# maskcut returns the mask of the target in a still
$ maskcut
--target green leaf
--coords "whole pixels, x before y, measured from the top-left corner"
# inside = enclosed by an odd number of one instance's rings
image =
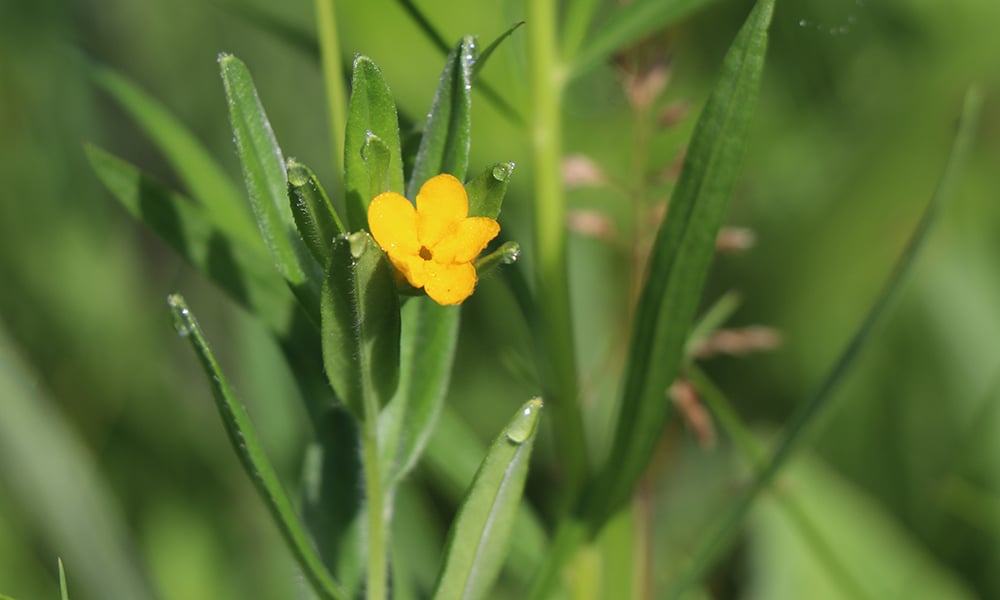
[[[497,48],[520,27],[525,24],[525,21],[519,21],[513,25],[503,33],[481,52],[474,64],[472,76],[476,78],[486,63],[488,59]]]
[[[320,182],[311,169],[294,159],[289,159],[287,164],[288,194],[294,219],[304,242],[315,260],[321,265],[328,264],[334,238],[346,232],[342,223]]]
[[[674,24],[690,14],[711,4],[716,0],[637,0],[617,7],[592,33],[573,62],[571,68],[571,77],[585,73],[616,52],[639,41],[646,36]]]
[[[242,245],[211,224],[204,208],[144,175],[132,165],[113,156],[94,146],[87,145],[84,152],[99,179],[133,217],[147,225],[190,264],[222,288],[232,298],[256,314],[276,332],[286,332],[290,326],[294,302],[281,278],[271,267],[264,250]]]
[[[213,396],[231,444],[247,474],[270,511],[289,547],[316,592],[321,598],[333,600],[346,599],[345,595],[323,565],[282,487],[276,472],[265,454],[256,431],[243,405],[237,401],[195,317],[179,294],[171,294],[168,299],[177,332],[189,340],[212,386]]]
[[[735,533],[760,493],[769,486],[775,476],[801,446],[824,412],[831,410],[835,390],[850,370],[899,291],[945,202],[953,195],[960,173],[970,153],[982,100],[977,90],[973,89],[966,96],[961,119],[946,167],[932,198],[882,289],[859,326],[813,395],[801,405],[785,429],[768,461],[758,472],[749,490],[728,513],[719,519],[717,527],[703,538],[699,547],[695,549],[688,567],[675,583],[672,597],[680,597],[700,580],[729,540]]]
[[[349,237],[343,236],[335,240],[322,295],[322,336],[324,364],[331,386],[350,411],[360,420],[364,420],[366,414],[377,414],[377,409],[389,401],[397,386],[399,375],[400,329],[400,309],[391,267],[384,253],[366,232],[359,232]]]
[[[409,299],[402,311],[402,324],[399,386],[392,400],[380,416],[380,437],[382,441],[383,463],[389,466],[386,471],[390,482],[397,482],[409,472],[418,461],[434,428],[448,389],[458,334],[460,306],[440,306],[427,296]]]
[[[463,181],[468,167],[470,146],[472,69],[476,59],[476,39],[467,35],[448,56],[431,107],[423,136],[418,151],[406,194],[408,198],[415,198],[420,187],[430,178],[441,173],[450,173]]]
[[[481,277],[501,264],[513,264],[518,258],[520,254],[520,245],[516,242],[509,241],[504,243],[494,251],[486,255],[475,260],[474,264],[477,274]]]
[[[60,589],[60,594],[61,600],[69,600],[68,588],[63,564],[61,557],[57,559],[58,564],[58,568]]]
[[[382,193],[391,190],[391,183],[389,179],[389,164],[391,160],[391,150],[375,133],[367,132],[365,142],[361,152],[362,157],[368,167],[369,179],[369,198],[373,198]]]
[[[507,551],[507,545],[517,509],[521,497],[542,403],[539,399],[533,399],[524,405],[494,442],[480,466],[451,528],[443,565],[440,571],[433,598],[440,600],[483,598],[488,593],[503,564]]]
[[[433,482],[436,489],[447,498],[457,504],[462,500],[469,482],[473,479],[478,467],[478,457],[486,455],[485,445],[455,411],[445,404],[427,445],[424,464],[426,472]],[[511,548],[507,566],[512,574],[523,583],[527,583],[534,574],[548,547],[548,540],[541,520],[530,504],[521,503],[514,520],[512,536],[518,541]]]
[[[258,226],[277,269],[302,300],[304,294],[314,296],[316,290],[304,291],[308,285],[318,283],[318,276],[313,276],[314,267],[306,262],[310,260],[300,238],[294,232],[294,220],[289,206],[285,162],[246,66],[237,57],[222,53],[218,58],[226,95],[231,125],[247,188]],[[303,300],[307,307],[315,303],[314,299]]]
[[[488,167],[478,176],[465,185],[469,199],[469,216],[475,217],[480,216],[496,219],[499,215],[510,178],[515,166],[514,162],[500,162]]]
[[[345,150],[344,163],[348,227],[354,232],[367,227],[367,208],[372,198],[372,179],[378,178],[379,158],[370,164],[362,154],[373,134],[387,147],[389,154],[387,173],[388,190],[402,192],[404,186],[400,145],[399,124],[395,104],[389,88],[376,64],[366,56],[359,56],[355,59],[345,136]],[[376,174],[371,172],[374,167]]]
[[[773,10],[773,0],[759,0],[724,59],[723,72],[704,109],[693,134],[685,162],[671,200],[670,209],[654,243],[646,280],[637,307],[626,369],[622,405],[610,456],[596,483],[588,515],[596,530],[630,495],[645,467],[669,416],[671,404],[665,400],[665,394],[678,372],[715,246],[715,240],[725,214],[745,149],[750,118],[753,112],[762,73],[767,44],[767,32]]]
[[[113,70],[101,65],[91,65],[90,72],[92,79],[120,104],[141,127],[165,156],[193,197],[205,207],[208,216],[216,227],[249,245],[260,245],[260,239],[242,194],[234,185],[221,167],[192,133],[163,106],[130,81]]]

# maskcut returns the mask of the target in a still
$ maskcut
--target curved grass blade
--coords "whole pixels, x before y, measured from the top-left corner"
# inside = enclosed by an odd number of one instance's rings
[[[58,558],[57,560],[58,564],[58,568],[60,591],[60,596],[61,600],[69,600],[68,588],[63,564],[62,559]]]
[[[372,167],[362,154],[371,135],[376,136],[389,150],[389,159],[386,171],[389,190],[400,192],[404,189],[403,168],[398,119],[396,107],[389,88],[376,64],[366,56],[358,56],[354,62],[351,92],[348,108],[344,159],[347,224],[353,232],[367,228],[367,209],[371,198]]]
[[[571,66],[571,77],[585,73],[618,51],[652,33],[667,27],[696,11],[714,2],[716,0],[637,0],[617,8],[587,40]]]
[[[396,389],[399,377],[400,325],[400,309],[391,267],[384,253],[367,233],[359,232],[349,237],[343,236],[335,240],[322,293],[321,322],[324,365],[331,385],[338,396],[359,421],[364,421],[367,415],[378,415],[378,409],[389,401]]]
[[[520,27],[525,24],[525,21],[519,21],[513,25],[485,48],[480,54],[474,65],[472,75],[474,79],[476,78],[488,59],[497,48]]]
[[[385,471],[391,483],[398,482],[413,468],[419,459],[436,423],[447,392],[458,335],[460,308],[440,306],[426,296],[409,299],[402,311],[402,324],[399,386],[392,400],[380,417],[380,438],[382,442],[383,462],[389,466]]]
[[[688,567],[676,582],[669,597],[678,599],[702,578],[739,527],[750,508],[762,491],[768,487],[775,476],[814,431],[823,414],[831,410],[835,399],[833,393],[854,364],[901,288],[943,205],[953,193],[972,146],[982,98],[976,90],[971,90],[966,96],[960,123],[946,167],[932,198],[883,287],[859,326],[814,394],[794,415],[784,431],[769,459],[757,474],[750,489],[709,534],[702,538],[702,543],[695,551]]]
[[[406,196],[414,199],[421,185],[433,176],[448,172],[463,181],[468,167],[470,144],[472,69],[476,59],[476,43],[474,37],[466,36],[448,56],[446,64],[439,81],[429,114],[425,130],[418,149]]]
[[[124,108],[127,113],[134,119],[162,152],[194,198],[201,203],[215,226],[249,245],[260,245],[260,239],[243,196],[211,155],[190,131],[161,104],[128,79],[104,65],[91,65],[89,71],[92,79]]]
[[[74,565],[76,590],[92,598],[124,598],[143,600],[157,597],[136,559],[135,540],[129,538],[129,528],[122,518],[123,514],[90,449],[59,408],[43,390],[44,379],[31,371],[0,322],[0,481],[5,509],[15,510],[20,525],[33,532],[37,544],[48,552],[59,553]]]
[[[513,522],[521,497],[542,403],[539,399],[533,399],[524,405],[494,442],[480,466],[451,528],[444,560],[433,596],[437,600],[469,600],[485,597],[502,567]]]
[[[260,232],[279,272],[289,283],[300,299],[310,309],[318,305],[319,272],[308,256],[302,242],[294,232],[294,220],[289,206],[285,162],[246,66],[233,55],[221,54],[218,60],[225,90],[231,125],[248,192]]]
[[[496,219],[500,212],[510,178],[516,164],[512,162],[500,162],[488,167],[478,176],[465,185],[469,199],[469,217],[483,216]]]
[[[645,283],[638,302],[626,369],[623,401],[609,458],[598,478],[586,514],[596,530],[629,498],[669,417],[671,404],[664,399],[666,391],[675,378],[684,357],[684,350],[714,251],[715,240],[725,214],[741,162],[762,73],[767,44],[767,32],[773,10],[773,0],[759,0],[724,59],[723,72],[699,119],[665,221],[657,234]]]
[[[334,238],[346,232],[345,228],[317,177],[306,165],[290,158],[287,163],[288,194],[291,205],[292,213],[300,234],[308,249],[318,264],[323,265],[328,264]]]
[[[347,600],[345,595],[323,565],[290,501],[284,492],[277,474],[265,454],[249,416],[244,408],[236,399],[196,319],[180,294],[171,294],[168,299],[177,332],[189,340],[202,366],[212,385],[213,397],[231,443],[244,469],[269,509],[289,547],[317,594],[325,600]]]
[[[94,146],[87,145],[84,149],[89,162],[100,180],[131,215],[148,226],[190,264],[218,285],[236,301],[256,314],[276,332],[286,332],[290,325],[294,303],[279,275],[271,268],[264,250],[244,246],[232,240],[213,225],[202,207],[144,175],[134,166]]]

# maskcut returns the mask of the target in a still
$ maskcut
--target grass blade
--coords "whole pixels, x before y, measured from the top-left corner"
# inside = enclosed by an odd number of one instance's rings
[[[439,81],[429,114],[425,130],[418,149],[412,174],[407,190],[407,198],[415,198],[420,186],[433,176],[448,172],[463,181],[468,167],[470,146],[472,72],[476,58],[475,39],[467,35],[448,56],[446,64]]]
[[[69,600],[68,588],[63,564],[61,558],[57,559],[58,564],[58,568],[60,589],[60,596],[61,600]]]
[[[371,135],[377,136],[389,151],[387,174],[389,190],[400,192],[404,190],[402,157],[397,110],[389,88],[376,64],[367,56],[358,56],[354,62],[351,94],[348,109],[344,159],[347,224],[353,232],[367,228],[367,207],[372,198],[371,191],[372,171],[377,169],[374,164],[370,164],[363,154]]]
[[[484,49],[476,60],[473,69],[473,78],[476,78],[486,63],[488,59],[497,48],[520,27],[525,24],[525,21],[519,21],[504,32]]]
[[[276,332],[286,332],[290,325],[294,303],[283,282],[270,266],[264,251],[244,246],[230,239],[211,223],[204,208],[144,175],[134,166],[89,144],[84,149],[91,166],[104,185],[131,215],[148,226],[190,264],[223,289],[236,301],[256,314]]]
[[[44,379],[32,373],[0,322],[0,483],[5,508],[15,509],[15,516],[33,532],[41,552],[58,553],[74,565],[76,590],[92,598],[125,598],[141,600],[155,598],[152,587],[143,575],[127,525],[93,454],[58,407],[42,390]],[[15,518],[5,513],[5,518]]]
[[[283,489],[277,474],[264,452],[254,427],[246,410],[236,399],[196,319],[180,294],[171,294],[168,299],[178,333],[189,340],[212,386],[213,397],[231,443],[245,471],[271,512],[293,554],[318,595],[325,600],[346,600],[346,597],[325,568]]]
[[[609,460],[597,480],[593,502],[587,512],[594,527],[599,527],[630,497],[669,416],[671,404],[665,400],[665,392],[676,377],[714,251],[715,240],[725,214],[746,145],[746,139],[764,65],[768,32],[774,0],[759,0],[724,59],[723,72],[699,119],[665,221],[656,236],[645,284],[638,302],[625,375],[624,396]]]
[[[718,527],[705,537],[691,559],[690,565],[676,583],[670,597],[679,598],[699,581],[737,530],[755,500],[794,453],[804,443],[823,413],[831,410],[834,391],[854,364],[899,291],[943,205],[953,193],[972,146],[982,98],[975,89],[967,93],[960,123],[945,170],[931,200],[882,289],[859,326],[814,394],[795,414],[785,429],[769,459],[756,476],[748,492],[719,523]]]
[[[618,7],[586,41],[571,67],[571,77],[585,73],[616,52],[652,33],[667,27],[694,12],[714,2],[716,0],[637,0]]]
[[[348,237],[341,237],[335,240],[322,294],[322,338],[324,363],[327,375],[336,394],[360,421],[378,414],[378,410],[390,400],[396,388],[399,376],[400,309],[391,267],[385,254],[368,234],[362,232]]]
[[[479,468],[451,529],[444,559],[433,596],[437,600],[472,599],[485,597],[503,564],[515,514],[521,497],[542,403],[535,398],[524,405],[494,442]]]
[[[119,104],[140,126],[164,155],[193,197],[205,207],[208,216],[214,225],[246,244],[260,244],[260,239],[242,194],[211,155],[190,131],[163,106],[133,83],[113,70],[102,65],[91,65],[90,72],[92,79]]]
[[[345,228],[317,177],[310,168],[294,159],[289,159],[287,164],[288,194],[294,219],[300,234],[312,256],[321,265],[328,264],[334,238],[346,232]]]
[[[247,189],[260,232],[279,272],[289,283],[305,305],[310,307],[318,305],[317,297],[319,276],[294,228],[294,221],[288,202],[285,162],[248,70],[237,57],[223,53],[219,58],[220,71],[223,79],[230,119]]]

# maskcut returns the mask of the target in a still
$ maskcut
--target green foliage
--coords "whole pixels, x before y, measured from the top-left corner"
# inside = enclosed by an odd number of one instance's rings
[[[309,168],[293,159],[289,159],[287,165],[288,191],[293,217],[304,242],[315,260],[321,265],[327,265],[331,257],[332,240],[336,237],[346,233],[345,228],[317,177]]]

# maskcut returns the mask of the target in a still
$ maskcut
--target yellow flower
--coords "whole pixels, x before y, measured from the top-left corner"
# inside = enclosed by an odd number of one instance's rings
[[[425,182],[416,196],[416,208],[403,196],[394,192],[384,192],[373,199],[368,210],[368,221],[372,236],[387,254],[395,267],[414,288],[423,288],[429,297],[442,305],[459,304],[471,295],[477,281],[477,274],[472,262],[501,229],[494,219],[486,217],[468,217],[468,196],[462,183],[452,175],[440,174]]]

